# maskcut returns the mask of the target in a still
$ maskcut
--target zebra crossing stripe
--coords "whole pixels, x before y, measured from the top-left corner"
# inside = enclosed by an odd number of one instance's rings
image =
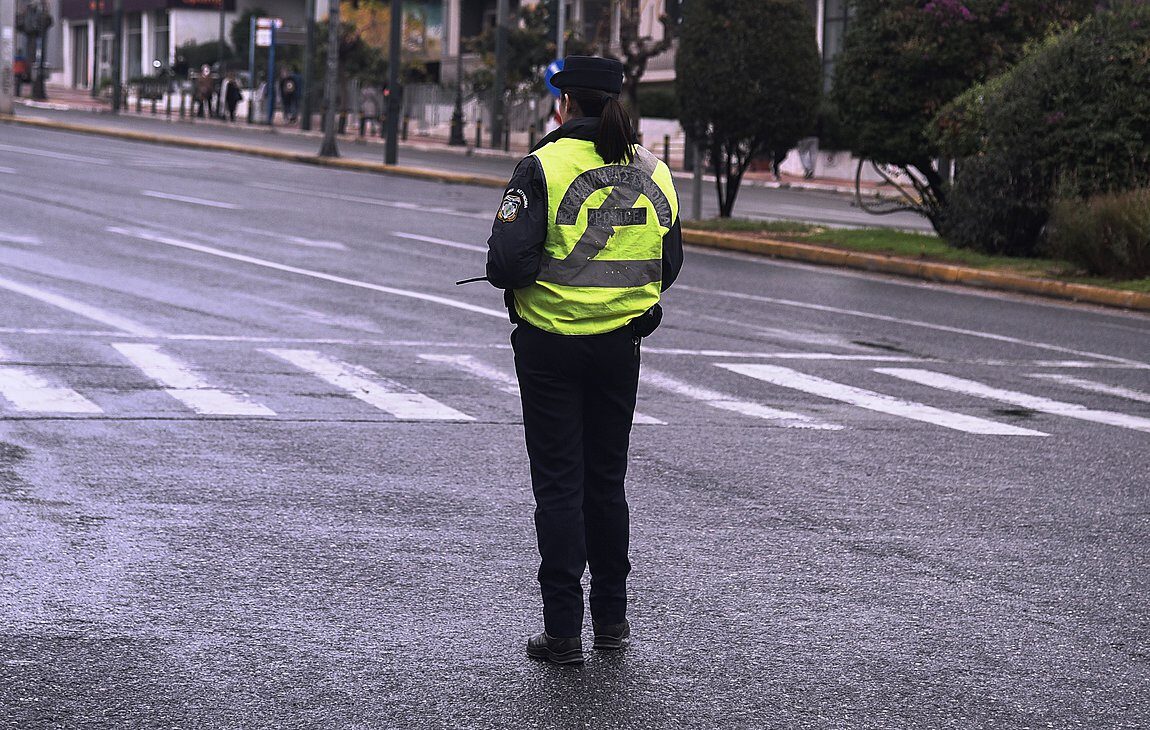
[[[1118,397],[1139,402],[1150,403],[1150,393],[1134,389],[1100,383],[1093,381],[1060,374],[1040,373],[1031,373],[1029,377],[1038,379],[1047,380],[1089,391]]]
[[[340,361],[313,350],[265,349],[264,351],[318,377],[354,397],[389,413],[400,419],[410,420],[473,421],[473,417],[445,405],[423,394],[411,391],[398,383],[387,379],[364,367]]]
[[[113,347],[146,375],[164,387],[165,392],[197,413],[203,415],[250,416],[274,416],[276,412],[252,400],[245,394],[220,390],[208,383],[189,366],[161,351],[158,345],[132,343],[113,343]]]
[[[497,388],[506,393],[519,397],[521,393],[516,378],[502,370],[490,366],[470,355],[422,354],[418,357],[427,361],[445,364],[472,375],[495,383]],[[633,418],[634,424],[653,425],[667,425],[664,421],[635,411]]]
[[[101,408],[71,389],[51,384],[37,375],[24,369],[11,366],[0,366],[0,396],[11,403],[16,410],[43,413],[98,414],[103,412]]]
[[[1150,419],[1109,411],[1090,409],[1079,404],[1064,402],[1014,391],[995,388],[981,383],[927,370],[911,368],[876,368],[874,371],[927,386],[1007,403],[1031,410],[1150,433]]]
[[[818,422],[805,415],[769,407],[759,403],[741,400],[717,391],[683,382],[659,371],[644,369],[641,381],[655,387],[688,398],[699,401],[713,408],[735,412],[748,416],[767,420],[780,421],[779,425],[784,427],[823,430],[842,430],[842,426]]]
[[[865,409],[940,426],[972,434],[991,435],[1047,436],[1042,432],[1013,426],[945,410],[809,375],[784,367],[761,364],[732,364],[716,363],[719,367],[776,385],[843,402]]]

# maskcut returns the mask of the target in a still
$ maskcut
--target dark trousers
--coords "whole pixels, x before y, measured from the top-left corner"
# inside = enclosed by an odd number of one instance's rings
[[[638,340],[629,327],[602,335],[572,336],[552,334],[521,323],[512,335],[536,508],[535,521],[541,561],[538,576],[543,600],[545,630],[552,636],[566,638],[580,635],[583,623],[583,594],[580,581],[585,568],[590,567],[591,585],[589,600],[593,622],[620,623],[626,616],[626,580],[631,568],[628,558],[629,514],[624,492],[629,437],[636,399],[640,357]]]

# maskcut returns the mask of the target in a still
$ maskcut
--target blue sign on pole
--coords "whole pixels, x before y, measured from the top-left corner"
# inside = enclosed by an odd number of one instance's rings
[[[553,96],[557,98],[561,95],[560,90],[550,84],[551,78],[564,68],[564,59],[557,59],[548,65],[545,74],[545,81],[548,89]]]

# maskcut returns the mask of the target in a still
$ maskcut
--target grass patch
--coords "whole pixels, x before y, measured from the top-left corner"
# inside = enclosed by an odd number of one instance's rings
[[[747,234],[771,239],[841,248],[853,251],[918,259],[991,270],[1130,291],[1150,293],[1150,278],[1123,280],[1084,276],[1069,262],[1051,259],[1034,259],[991,255],[969,250],[953,248],[936,235],[877,228],[853,229],[833,229],[796,221],[762,221],[735,219],[712,219],[701,221],[688,221],[683,224],[686,229]]]

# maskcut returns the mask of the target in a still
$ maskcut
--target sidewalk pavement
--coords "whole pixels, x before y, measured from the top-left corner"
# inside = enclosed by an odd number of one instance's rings
[[[182,119],[178,107],[172,108],[170,121],[165,106],[159,102],[153,115],[151,102],[143,102],[140,113],[136,113],[136,102],[126,102],[120,116],[125,119],[147,118],[199,128],[214,127],[284,135],[312,140],[317,151],[323,134],[320,130],[322,121],[319,115],[314,115],[311,131],[304,131],[293,125],[248,124],[245,119],[232,123],[214,119],[192,118],[190,106]],[[463,146],[450,146],[446,136],[424,135],[410,135],[400,142],[401,149],[469,156],[510,161],[518,161],[530,151],[526,140],[512,139],[508,150],[473,146],[473,137]],[[89,90],[50,85],[46,88],[47,102],[39,102],[23,99],[16,101],[27,109],[50,112],[77,111],[112,116],[111,101],[102,97],[92,97]],[[855,180],[815,176],[809,179],[784,173],[778,176],[764,171],[748,171],[742,184],[771,188],[805,189],[854,195]],[[358,137],[358,124],[348,124],[349,133],[337,136],[341,155],[355,159],[382,160],[384,140],[379,136]],[[869,195],[881,195],[884,185],[865,181],[861,185],[862,193]],[[686,179],[692,175],[677,164],[672,168],[675,178]],[[365,147],[364,153],[371,149],[373,154],[358,154],[356,150],[347,148],[349,144]],[[713,176],[705,176],[709,182],[713,182]],[[657,145],[650,148],[658,152]]]
[[[431,138],[404,141],[402,159],[417,159],[411,166],[388,166],[383,164],[383,140],[347,135],[338,137],[341,158],[322,158],[316,155],[323,132],[316,130],[306,132],[293,127],[254,125],[188,117],[181,121],[175,111],[169,121],[164,108],[152,116],[150,104],[144,104],[143,113],[112,114],[106,101],[94,99],[84,92],[49,87],[49,103],[20,100],[21,111],[12,122],[159,143],[246,154],[347,169],[502,188],[515,164],[527,149],[507,151],[448,146],[445,141]],[[851,268],[918,279],[1047,297],[1150,312],[1150,294],[1134,292],[924,261],[911,258],[859,253],[832,247],[776,241],[762,238],[684,229],[684,240],[689,244],[740,251],[817,264]],[[819,190],[835,189],[836,181],[795,181],[795,187]],[[762,173],[749,173],[747,183],[771,186]],[[789,182],[785,179],[772,185],[780,188]],[[689,177],[690,173],[677,173],[676,177]]]

